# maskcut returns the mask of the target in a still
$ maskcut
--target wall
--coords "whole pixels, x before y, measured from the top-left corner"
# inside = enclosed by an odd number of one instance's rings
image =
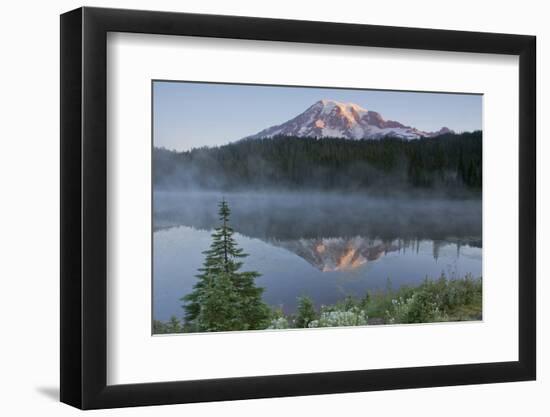
[[[2,401],[0,407],[4,415],[30,415],[34,412],[62,416],[78,414],[76,410],[58,403],[58,292],[59,254],[58,247],[59,173],[58,162],[59,91],[58,14],[82,5],[76,1],[63,0],[55,2],[10,2],[3,5],[1,29],[2,117],[1,187],[3,194],[0,221],[0,275],[5,283],[0,304],[2,339],[0,360]],[[550,407],[543,393],[550,391],[550,366],[545,354],[549,347],[550,328],[546,323],[550,317],[550,303],[542,303],[542,295],[550,293],[549,268],[541,259],[549,249],[549,222],[540,213],[550,209],[549,192],[542,193],[544,181],[549,179],[550,168],[541,164],[550,154],[542,139],[550,133],[541,117],[550,96],[549,85],[543,74],[548,71],[550,33],[543,2],[527,0],[521,2],[464,0],[459,2],[390,0],[373,4],[359,0],[343,2],[314,2],[282,0],[267,2],[239,0],[205,0],[189,3],[178,1],[88,1],[87,6],[100,6],[243,15],[437,28],[534,34],[538,36],[539,203],[539,380],[535,382],[337,395],[103,411],[93,415],[169,416],[174,415],[215,416],[296,415],[300,412],[324,416],[350,412],[365,415],[417,415],[430,416],[501,415],[548,415]]]

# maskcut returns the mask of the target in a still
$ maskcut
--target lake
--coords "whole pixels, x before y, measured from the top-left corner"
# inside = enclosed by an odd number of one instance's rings
[[[153,319],[165,321],[172,315],[183,317],[181,297],[191,292],[204,258],[203,251],[210,247],[212,229],[218,225],[217,204],[224,197],[231,209],[231,222],[237,241],[248,255],[241,270],[254,270],[263,274],[256,280],[257,285],[265,288],[264,301],[270,305],[280,307],[287,313],[295,312],[297,296],[309,295],[316,305],[331,304],[349,295],[363,297],[366,292],[417,284],[426,278],[437,278],[443,273],[449,278],[463,278],[467,273],[479,278],[482,273],[482,207],[480,199],[453,199],[404,196],[385,198],[356,193],[350,195],[318,192],[239,192],[229,193],[188,191],[154,191],[153,216]]]

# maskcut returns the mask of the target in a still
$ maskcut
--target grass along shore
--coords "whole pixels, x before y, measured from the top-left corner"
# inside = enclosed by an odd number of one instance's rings
[[[391,289],[391,285],[384,291],[367,292],[363,298],[347,297],[332,305],[323,305],[317,310],[308,296],[299,297],[296,313],[287,315],[279,308],[273,308],[265,329],[311,328],[392,324],[425,323],[455,321],[470,321],[482,319],[482,279],[468,275],[460,279],[448,279],[443,274],[436,280],[426,279],[418,286],[403,286],[396,290]],[[174,316],[167,322],[153,320],[153,334],[166,334],[195,332],[184,321]]]

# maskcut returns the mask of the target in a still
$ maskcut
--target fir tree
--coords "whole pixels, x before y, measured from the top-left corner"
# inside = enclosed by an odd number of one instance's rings
[[[311,298],[306,296],[298,297],[298,306],[296,319],[295,323],[297,328],[307,328],[310,322],[311,322],[317,318],[317,315]]]
[[[210,248],[203,252],[205,256],[203,267],[199,269],[198,280],[194,287],[193,292],[184,297],[185,321],[198,331],[210,331],[262,329],[268,325],[269,310],[262,300],[263,289],[255,286],[255,279],[261,275],[256,271],[239,272],[243,264],[241,259],[248,256],[237,244],[233,236],[234,231],[229,224],[230,209],[226,201],[222,200],[219,204],[219,218],[222,223],[212,234],[212,242]]]

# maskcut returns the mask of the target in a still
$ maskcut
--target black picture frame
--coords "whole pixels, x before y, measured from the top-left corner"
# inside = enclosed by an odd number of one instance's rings
[[[61,15],[61,325],[61,401],[82,409],[89,409],[290,396],[534,380],[536,376],[536,63],[536,38],[532,36],[304,21],[83,7]],[[519,361],[505,362],[248,377],[107,386],[107,252],[107,180],[106,41],[108,32],[120,32],[328,44],[514,55],[519,56],[519,272]]]

